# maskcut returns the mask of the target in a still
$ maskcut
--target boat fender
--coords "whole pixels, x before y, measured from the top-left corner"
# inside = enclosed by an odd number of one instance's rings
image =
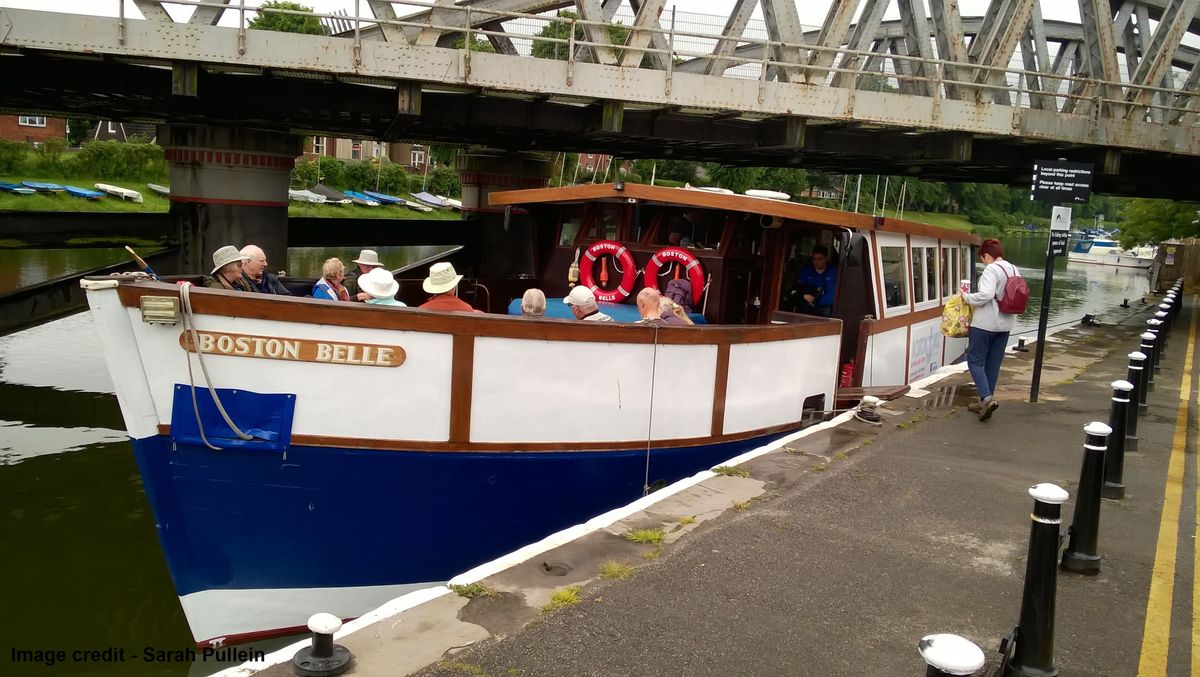
[[[645,271],[644,282],[647,287],[658,289],[658,271],[665,264],[672,261],[680,264],[688,275],[690,281],[693,306],[698,306],[704,293],[705,279],[703,268],[699,260],[689,250],[678,247],[666,247],[655,254],[648,263]]]
[[[622,244],[609,240],[601,240],[590,245],[585,251],[579,266],[579,279],[582,284],[592,289],[598,302],[620,303],[629,297],[633,290],[637,272],[636,266],[632,253]],[[598,258],[606,255],[611,256],[617,261],[614,265],[622,275],[621,281],[615,290],[606,290],[599,287],[593,274],[593,267]]]

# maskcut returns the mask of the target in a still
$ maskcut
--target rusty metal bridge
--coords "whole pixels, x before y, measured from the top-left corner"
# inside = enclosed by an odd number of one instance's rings
[[[133,0],[138,16],[120,0],[111,0],[110,17],[0,8],[0,108],[9,111],[231,126],[381,139],[483,144],[506,150],[600,151],[627,157],[698,159],[730,163],[893,173],[937,179],[1026,183],[1035,159],[1063,157],[1096,163],[1098,189],[1115,194],[1196,197],[1200,65],[1198,0],[1079,0],[1079,23],[1043,20],[1040,0],[991,0],[983,17],[960,17],[957,0],[830,0],[822,26],[803,27],[795,0],[736,0],[730,15],[706,23],[682,12],[664,11],[665,0],[495,0],[406,2],[407,14],[384,0],[347,0],[350,12],[317,16],[343,30],[323,36],[248,30],[254,11],[241,0]],[[473,48],[486,41],[495,52]]]

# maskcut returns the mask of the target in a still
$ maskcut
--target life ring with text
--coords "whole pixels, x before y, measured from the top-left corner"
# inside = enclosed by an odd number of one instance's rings
[[[629,297],[633,290],[637,272],[636,265],[632,254],[624,245],[610,240],[602,240],[592,244],[587,248],[579,266],[580,283],[591,288],[598,302],[620,303]],[[613,257],[613,266],[621,276],[621,280],[616,289],[608,290],[602,287],[608,283],[608,263],[604,256]],[[598,259],[600,263],[600,270],[594,274],[593,269]]]
[[[655,254],[646,265],[644,276],[645,286],[658,290],[658,271],[665,265],[671,262],[679,264],[687,274],[691,285],[692,305],[698,307],[704,292],[705,279],[702,265],[695,255],[686,249],[678,247],[666,247]]]

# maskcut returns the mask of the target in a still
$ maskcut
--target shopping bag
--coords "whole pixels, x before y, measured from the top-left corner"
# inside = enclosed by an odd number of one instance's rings
[[[941,326],[941,333],[945,336],[952,338],[967,338],[973,309],[961,296],[956,294],[948,299],[943,310]]]

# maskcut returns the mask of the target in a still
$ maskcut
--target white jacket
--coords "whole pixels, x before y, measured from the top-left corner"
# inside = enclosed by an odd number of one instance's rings
[[[1016,315],[999,312],[997,300],[1003,298],[1004,288],[1008,277],[1019,277],[1019,272],[1013,264],[1001,259],[987,265],[981,275],[977,291],[962,295],[967,303],[974,307],[970,326],[992,332],[1010,332],[1014,326]]]

